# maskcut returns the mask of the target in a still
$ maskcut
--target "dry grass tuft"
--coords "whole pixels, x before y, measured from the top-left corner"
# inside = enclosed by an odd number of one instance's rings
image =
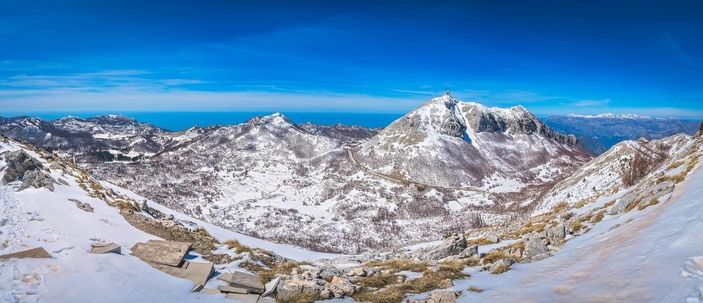
[[[238,253],[251,252],[252,250],[251,248],[247,246],[242,244],[237,240],[229,240],[224,243],[230,248],[228,249],[233,249]]]

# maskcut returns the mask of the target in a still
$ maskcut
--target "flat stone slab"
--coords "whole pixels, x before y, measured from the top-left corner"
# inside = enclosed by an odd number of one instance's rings
[[[247,303],[257,303],[258,299],[259,299],[259,295],[253,294],[242,294],[230,293],[226,295],[226,298],[234,300],[236,300]]]
[[[114,243],[106,243],[100,242],[102,243],[95,243],[91,245],[91,248],[89,252],[93,254],[101,254],[112,253],[121,254],[121,247],[118,245]]]
[[[201,293],[213,295],[222,294],[220,293],[223,293],[216,289],[206,288],[204,288],[199,291]]]
[[[224,273],[217,277],[220,280],[229,283],[232,287],[246,288],[249,292],[259,294],[263,293],[265,291],[265,287],[260,278],[256,275],[246,273],[242,272],[235,272],[231,273]]]
[[[225,293],[233,293],[244,294],[248,294],[248,290],[244,288],[234,287],[226,285],[219,285],[217,288],[220,292]]]
[[[261,296],[257,302],[258,303],[277,303],[277,302],[274,298],[270,297],[269,297]]]
[[[138,243],[133,246],[131,250],[131,254],[147,262],[177,267],[179,266],[190,249],[192,244],[188,243],[157,240],[150,240],[145,243]]]
[[[41,247],[36,247],[38,248],[34,248],[27,250],[13,253],[4,255],[0,255],[0,259],[24,258],[52,258],[52,257],[45,249]]]
[[[214,267],[212,263],[206,262],[193,262],[185,261],[181,267],[174,267],[160,264],[150,263],[149,264],[158,269],[166,273],[176,277],[190,280],[195,284],[191,291],[195,292],[197,291],[201,291],[211,275],[214,271]]]
[[[280,281],[280,277],[277,277],[265,284],[265,290],[261,297],[263,297],[271,295],[276,289]]]

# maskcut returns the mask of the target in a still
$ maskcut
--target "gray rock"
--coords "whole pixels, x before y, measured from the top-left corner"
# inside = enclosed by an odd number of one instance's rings
[[[20,191],[31,187],[38,188],[46,188],[50,190],[50,191],[54,191],[54,179],[44,172],[40,170],[29,170],[25,172],[22,178],[22,183],[19,188]]]
[[[514,264],[513,260],[509,258],[504,258],[506,259],[502,259],[498,260],[492,264],[491,265],[489,269],[490,272],[496,274],[501,273],[505,271],[510,268],[511,265]]]
[[[280,300],[284,300],[298,295],[310,293],[319,294],[326,288],[315,280],[311,280],[297,279],[294,277],[282,278],[276,289],[276,298]],[[326,283],[323,279],[321,281]]]
[[[6,166],[5,173],[2,179],[2,184],[6,184],[13,181],[22,180],[27,171],[42,170],[43,166],[40,161],[21,150],[6,152],[4,155]]]
[[[281,278],[279,277],[277,277],[265,284],[265,290],[262,296],[268,296],[274,293],[277,287],[280,282]]]
[[[331,280],[333,277],[342,275],[342,271],[336,268],[330,267],[326,267],[321,271],[319,275],[322,279],[327,280]]]
[[[367,275],[366,270],[362,267],[357,267],[349,270],[346,274],[348,276],[353,276],[364,277]]]
[[[560,222],[556,225],[546,227],[545,230],[545,236],[549,242],[549,243],[553,245],[557,245],[563,243],[566,236],[566,229],[565,225]]]
[[[93,254],[101,254],[112,253],[121,254],[121,247],[118,245],[114,243],[98,242],[100,243],[95,243],[91,245],[91,248],[89,252]]]
[[[542,239],[536,236],[532,236],[527,239],[526,244],[525,250],[524,257],[528,259],[532,259],[537,256],[542,254],[546,254],[548,251],[546,246]]]
[[[461,296],[461,292],[457,291],[445,290],[434,290],[429,293],[426,299],[418,300],[411,300],[408,302],[415,303],[452,303],[456,302],[459,297]]]
[[[467,247],[467,243],[465,238],[462,233],[462,235],[453,235],[443,243],[437,246],[422,250],[418,252],[418,258],[426,260],[440,260],[450,256],[457,255],[463,252]]]
[[[347,279],[335,276],[329,284],[327,289],[332,293],[335,298],[342,298],[345,296],[352,296],[357,290],[357,286],[353,284]]]
[[[497,243],[500,242],[500,237],[496,234],[498,233],[492,232],[488,232],[482,236],[488,240],[493,243]]]
[[[458,256],[460,258],[469,258],[478,255],[478,250],[479,246],[477,245],[472,245],[463,250]]]

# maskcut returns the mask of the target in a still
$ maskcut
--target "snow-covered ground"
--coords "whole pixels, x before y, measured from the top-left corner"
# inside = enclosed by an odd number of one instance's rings
[[[119,213],[118,209],[107,205],[104,201],[91,197],[81,188],[74,177],[62,174],[59,170],[52,170],[51,177],[65,180],[69,185],[56,184],[53,192],[45,188],[33,188],[17,191],[18,181],[0,187],[0,254],[7,254],[42,246],[53,257],[48,259],[13,259],[0,261],[0,302],[229,302],[233,302],[221,296],[191,293],[192,282],[171,276],[156,269],[137,258],[129,255],[130,249],[135,243],[158,238],[133,227]],[[246,245],[267,249],[286,257],[301,260],[311,260],[339,256],[308,251],[288,245],[281,245],[241,235],[183,215],[152,202],[152,206],[179,219],[195,222],[221,241],[236,239]],[[109,254],[99,255],[87,253],[92,244],[99,241],[114,242],[122,247],[122,254]],[[95,212],[87,212],[80,209],[70,199],[76,199],[93,207]],[[103,183],[120,193],[128,195],[138,201],[145,199],[126,190]],[[0,143],[0,152],[19,149],[19,145]],[[0,176],[5,165],[4,161],[0,160]],[[31,155],[39,159],[36,153],[26,150]],[[45,167],[50,165],[43,160]]]
[[[460,302],[515,302],[517,297],[522,302],[703,302],[703,226],[703,168],[693,171],[686,182],[679,185],[670,200],[640,211],[635,211],[616,217],[608,216],[589,232],[566,243],[555,256],[531,264],[516,264],[511,271],[498,276],[483,272],[473,272],[470,279],[455,283],[455,289],[464,290],[472,286],[484,289],[482,293],[464,291]]]

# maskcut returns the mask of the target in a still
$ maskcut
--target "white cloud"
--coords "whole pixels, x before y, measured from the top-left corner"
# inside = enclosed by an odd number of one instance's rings
[[[591,99],[579,100],[572,103],[571,105],[577,107],[588,107],[605,106],[609,104],[611,100],[607,98],[603,99]]]

